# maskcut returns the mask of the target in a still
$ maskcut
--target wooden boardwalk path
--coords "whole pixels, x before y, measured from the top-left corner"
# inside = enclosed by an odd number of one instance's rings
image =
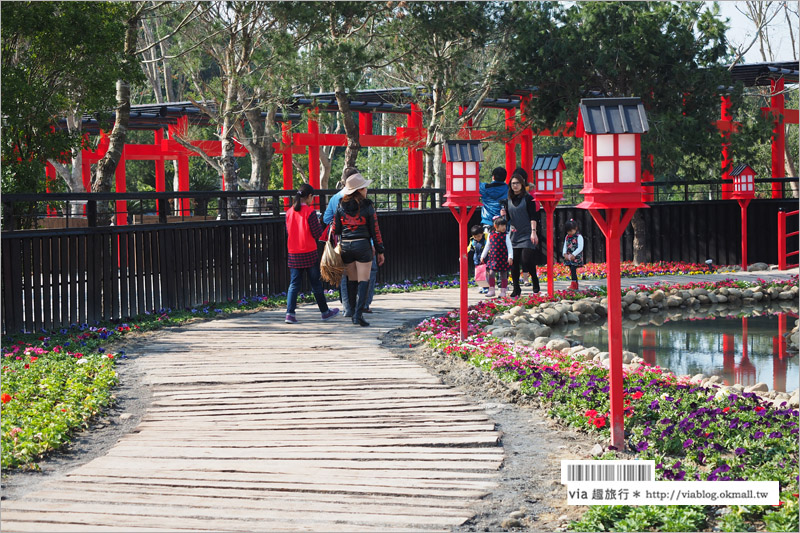
[[[391,329],[459,306],[457,289],[376,296],[370,328],[359,328],[342,316],[323,323],[314,307],[303,306],[298,313],[299,325],[283,324],[283,311],[276,310],[193,324],[155,336],[139,360],[153,389],[153,401],[136,430],[122,438],[109,452],[17,499],[3,502],[0,527],[5,531],[341,531],[448,530],[470,519],[474,502],[491,492],[504,456],[495,425],[484,412],[416,364],[395,357],[380,345],[379,336]],[[793,272],[623,279],[623,287],[662,280],[671,282],[708,281],[730,277],[786,279]],[[470,303],[479,301],[475,289],[470,290]],[[582,286],[602,284],[603,280],[582,282]],[[556,282],[556,289],[565,288],[566,282]]]
[[[110,451],[18,500],[2,502],[2,531],[137,531],[408,530],[449,529],[471,518],[470,505],[490,491],[504,455],[495,426],[485,413],[416,364],[394,357],[380,345],[379,335],[404,323],[457,306],[457,290],[376,296],[370,329],[354,326],[344,316],[322,323],[315,308],[304,306],[298,312],[299,325],[286,325],[281,311],[268,311],[190,325],[155,337],[139,360],[153,389],[153,401],[136,430],[122,438]]]

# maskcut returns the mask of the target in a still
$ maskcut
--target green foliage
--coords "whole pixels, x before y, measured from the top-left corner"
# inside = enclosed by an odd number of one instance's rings
[[[116,79],[137,80],[141,75],[138,64],[125,60],[124,51],[125,19],[131,7],[125,2],[88,3],[84,2],[6,2],[1,5],[3,22],[0,32],[2,43],[2,75],[1,88],[3,96],[2,185],[5,192],[44,192],[43,164],[48,159],[61,159],[71,148],[81,146],[80,136],[52,129],[57,126],[57,117],[65,115],[69,109],[92,113],[114,107]]]
[[[702,531],[706,529],[707,515],[706,508],[702,506],[592,506],[579,521],[573,521],[569,527],[569,531],[609,531],[632,532],[657,531]]]
[[[66,442],[70,433],[87,425],[88,420],[111,402],[110,389],[116,382],[113,357],[99,353],[88,355],[59,352],[29,351],[20,355],[4,356],[2,374],[4,400],[2,407],[2,468],[26,467],[35,468],[35,460],[48,451],[58,448]]]

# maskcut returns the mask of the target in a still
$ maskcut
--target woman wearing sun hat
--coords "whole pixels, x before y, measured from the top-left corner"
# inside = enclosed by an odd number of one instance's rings
[[[334,216],[334,233],[341,238],[341,252],[348,279],[348,295],[350,306],[354,311],[352,319],[353,323],[362,326],[370,325],[363,318],[369,287],[370,272],[374,254],[378,254],[376,258],[379,267],[384,263],[384,247],[375,209],[372,201],[366,198],[367,188],[371,181],[364,178],[359,172],[347,178],[343,191],[343,196]]]

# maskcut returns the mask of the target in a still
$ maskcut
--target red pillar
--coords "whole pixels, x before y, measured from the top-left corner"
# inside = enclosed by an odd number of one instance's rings
[[[414,131],[421,131],[423,126],[422,115],[422,111],[416,103],[410,103],[411,112],[408,117],[408,125],[409,133],[412,133],[412,144],[408,149],[408,167],[409,171],[408,184],[408,188],[421,188],[423,185],[424,169],[423,158],[423,153],[418,146],[417,136],[413,134]],[[418,208],[418,194],[410,195],[410,208]]]
[[[308,132],[313,140],[309,145],[308,150],[309,185],[318,190],[320,186],[320,156],[319,133],[319,121],[317,120],[318,108],[308,111]]]
[[[189,157],[187,153],[183,153],[178,156],[178,188],[180,192],[187,192],[190,190],[189,167]],[[190,198],[182,198],[177,201],[180,207],[180,214],[183,216],[190,216]]]
[[[787,331],[787,313],[778,313],[778,335],[773,338],[773,389],[779,391],[786,391],[787,354],[786,350],[787,346],[785,335]]]
[[[166,192],[165,171],[165,160],[163,157],[154,161],[155,167],[155,192]],[[163,138],[162,130],[158,129],[154,131],[154,140],[155,144],[160,145],[162,144]],[[158,201],[157,204],[157,212],[161,215],[162,202]],[[164,215],[170,214],[168,213]]]
[[[771,108],[781,110],[781,115],[773,114],[774,122],[773,133],[771,139],[771,173],[773,178],[782,178],[786,176],[784,155],[785,149],[785,128],[783,119],[785,107],[784,84],[784,79],[771,80]],[[781,183],[772,183],[772,198],[783,198],[783,187]]]
[[[740,206],[741,218],[741,264],[743,272],[747,270],[747,247],[748,249],[747,240],[748,227],[747,222],[747,208],[750,201],[749,199],[744,200],[740,199],[738,202]]]
[[[289,190],[293,189],[292,155],[291,152],[291,121],[284,121],[282,124],[282,142],[283,146],[282,163],[283,185],[284,189]]]
[[[460,335],[461,340],[464,341],[468,335],[468,280],[469,276],[467,263],[468,225],[470,219],[476,208],[474,207],[458,207],[450,206],[451,211],[458,221],[459,227],[459,254],[460,276],[460,311],[459,315]]]
[[[521,132],[520,139],[520,166],[528,172],[530,178],[530,182],[533,182],[533,177],[531,173],[533,165],[533,149],[532,145],[533,133],[530,128],[526,128]],[[520,106],[520,110],[521,120],[526,120],[526,105],[531,97],[530,95],[522,98]]]
[[[641,180],[643,184],[646,182],[652,183],[654,180],[654,175],[651,169],[654,167],[654,158],[652,154],[648,154],[643,157],[649,162],[650,168],[642,171]],[[645,202],[654,202],[654,188],[650,186],[642,186],[643,191],[642,200]]]
[[[588,210],[606,238],[607,291],[608,311],[607,317],[608,329],[610,417],[611,444],[620,451],[625,448],[624,436],[623,376],[622,339],[622,325],[620,255],[620,238],[635,213],[636,208],[611,208],[606,210],[590,209]]]
[[[510,137],[505,144],[505,164],[508,176],[507,177],[507,182],[510,181],[511,174],[515,169],[517,165],[516,150],[516,139],[514,135],[516,128],[515,120],[516,112],[516,108],[514,108],[505,110],[505,126],[506,132]]]
[[[732,179],[730,175],[731,163],[730,144],[728,140],[730,136],[730,129],[725,129],[721,132],[722,140],[722,161],[721,165],[722,171],[722,200],[729,200],[733,191],[733,186]],[[722,121],[727,121],[732,129],[732,105],[728,96],[721,96],[721,113],[720,117]]]
[[[655,352],[656,340],[655,331],[646,328],[642,330],[642,357],[648,365],[655,366],[657,361]]]
[[[126,192],[126,167],[124,155],[124,149],[123,154],[120,159],[115,171],[115,192],[120,193]],[[116,215],[116,225],[118,226],[127,225],[127,200],[116,200],[115,202],[117,214]]]
[[[547,238],[547,290],[550,297],[554,296],[554,267],[553,263],[554,251],[554,214],[558,201],[551,201],[545,200],[540,202],[544,209],[546,216]]]
[[[51,163],[47,162],[45,166],[46,182],[46,192],[48,193],[52,192],[52,186],[57,179],[57,175],[55,167]],[[48,203],[46,209],[47,217],[53,217],[58,215],[58,211]]]

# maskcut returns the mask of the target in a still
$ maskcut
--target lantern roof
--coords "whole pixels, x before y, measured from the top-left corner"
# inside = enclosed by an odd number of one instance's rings
[[[478,140],[453,140],[444,142],[446,160],[450,162],[479,162],[483,161],[482,143]]]
[[[580,103],[580,115],[583,125],[584,131],[589,134],[623,134],[630,133],[639,134],[647,132],[649,128],[644,108],[640,98],[636,97],[628,98],[583,98]]]
[[[745,164],[740,164],[735,167],[730,171],[729,176],[738,176],[742,174],[749,169],[749,173],[755,175],[756,173],[749,165]]]
[[[563,164],[563,157],[559,154],[538,154],[535,159],[532,169],[533,171],[541,170],[557,170],[560,163]]]

